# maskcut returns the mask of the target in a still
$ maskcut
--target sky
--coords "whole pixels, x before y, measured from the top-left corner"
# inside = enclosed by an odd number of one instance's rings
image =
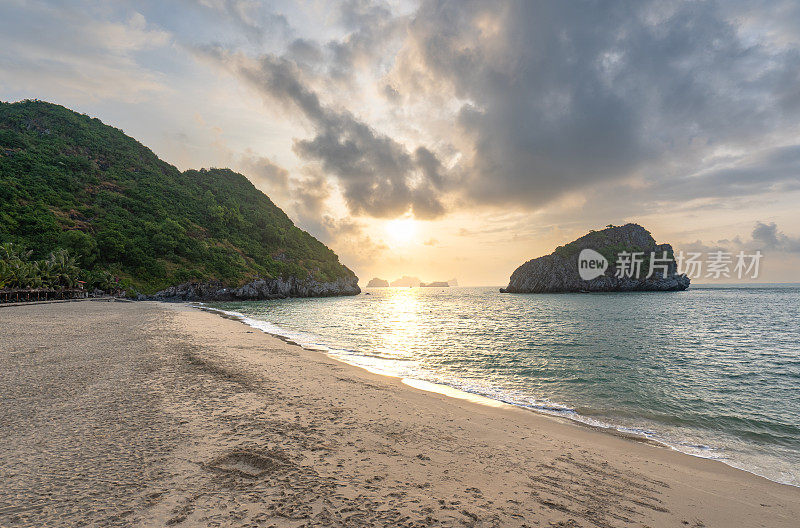
[[[762,251],[760,282],[797,282],[800,269],[800,3],[793,1],[690,1],[573,2],[436,0],[405,1],[113,0],[0,0],[0,100],[43,99],[95,117],[124,131],[179,168],[230,167],[245,175],[299,225],[331,247],[362,280],[413,275],[427,281],[457,278],[462,285],[504,285],[516,267],[594,229],[635,221],[680,251]]]

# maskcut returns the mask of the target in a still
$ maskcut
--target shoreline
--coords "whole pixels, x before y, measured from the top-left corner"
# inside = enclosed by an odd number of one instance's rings
[[[772,479],[757,472],[740,467],[712,455],[706,456],[702,454],[684,451],[666,441],[650,437],[643,433],[636,432],[617,425],[604,423],[591,423],[575,411],[566,407],[564,412],[552,411],[496,399],[480,394],[467,391],[445,384],[414,378],[405,377],[354,363],[327,351],[308,347],[284,335],[266,330],[247,323],[248,315],[207,306],[203,303],[187,303],[191,307],[214,314],[221,317],[239,322],[260,332],[311,352],[320,353],[335,361],[376,375],[399,380],[405,384],[416,389],[444,395],[451,398],[463,400],[490,407],[509,407],[526,411],[555,420],[562,420],[574,425],[617,437],[670,450],[688,456],[720,463],[728,467],[774,483],[800,489],[800,484],[793,484]],[[272,322],[264,321],[271,325],[280,328]],[[572,417],[568,414],[575,414],[581,418]],[[707,446],[710,450],[716,448]]]
[[[510,405],[495,408],[412,387],[400,379],[372,373],[189,305],[141,302],[38,305],[0,311],[2,418],[8,448],[0,453],[0,524],[71,526],[80,522],[112,526],[531,526],[612,527],[621,526],[792,527],[800,515],[800,490],[719,463],[619,437]]]
[[[404,384],[415,389],[446,396],[453,399],[462,400],[489,407],[509,408],[520,409],[555,420],[561,420],[596,431],[633,441],[673,450],[686,455],[710,460],[723,461],[712,458],[683,452],[665,442],[649,438],[643,435],[618,429],[612,425],[596,425],[565,415],[550,413],[544,410],[499,400],[479,394],[466,391],[443,383],[439,383],[397,375],[353,363],[322,350],[308,347],[284,335],[268,331],[248,324],[245,315],[206,306],[202,304],[186,303],[191,307],[214,314],[223,318],[239,322],[264,334],[280,340],[290,345],[297,346],[309,352],[320,353],[335,361],[382,377],[400,380]],[[753,472],[725,464],[729,466],[776,483],[791,486],[793,485],[773,480]]]

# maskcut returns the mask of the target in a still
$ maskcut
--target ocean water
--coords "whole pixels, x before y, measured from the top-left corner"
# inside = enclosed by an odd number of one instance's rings
[[[308,348],[320,350],[342,360],[384,374],[435,383],[512,404],[645,436],[692,455],[719,459],[731,465],[783,483],[800,485],[800,288],[691,288],[687,292],[659,293],[518,295],[500,294],[496,288],[377,288],[355,297],[211,304],[217,308],[243,316],[248,324],[267,332],[286,336]]]

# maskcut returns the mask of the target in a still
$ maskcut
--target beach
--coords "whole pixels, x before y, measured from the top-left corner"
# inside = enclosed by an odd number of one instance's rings
[[[800,515],[800,488],[779,484],[715,461],[689,456],[653,443],[639,441],[508,405],[466,400],[415,388],[399,379],[374,374],[256,330],[241,322],[183,304],[84,301],[0,307],[0,418],[3,447],[0,453],[0,526],[364,526],[771,527],[796,526]]]

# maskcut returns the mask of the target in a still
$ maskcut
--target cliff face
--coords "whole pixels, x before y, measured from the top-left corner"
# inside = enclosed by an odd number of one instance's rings
[[[299,280],[294,277],[263,280],[256,280],[238,288],[226,288],[220,282],[192,283],[186,283],[163,290],[150,297],[155,300],[172,301],[217,301],[266,300],[293,297],[318,297],[358,295],[361,291],[356,276],[340,278],[332,282],[319,282],[313,279]]]
[[[507,287],[500,292],[517,293],[607,292],[616,291],[681,291],[687,289],[691,281],[686,275],[678,274],[671,244],[657,244],[648,231],[638,224],[628,224],[624,226],[611,227],[601,231],[594,231],[564,246],[557,248],[552,254],[528,261],[514,271]],[[641,272],[632,276],[618,276],[617,259],[620,252],[643,253]],[[589,254],[595,255],[598,262],[607,261],[607,267],[590,280],[583,280],[578,262],[584,250],[593,250]],[[652,276],[648,278],[651,251],[655,253],[658,260],[665,251],[668,260],[654,263],[664,265],[664,270],[657,266]]]

